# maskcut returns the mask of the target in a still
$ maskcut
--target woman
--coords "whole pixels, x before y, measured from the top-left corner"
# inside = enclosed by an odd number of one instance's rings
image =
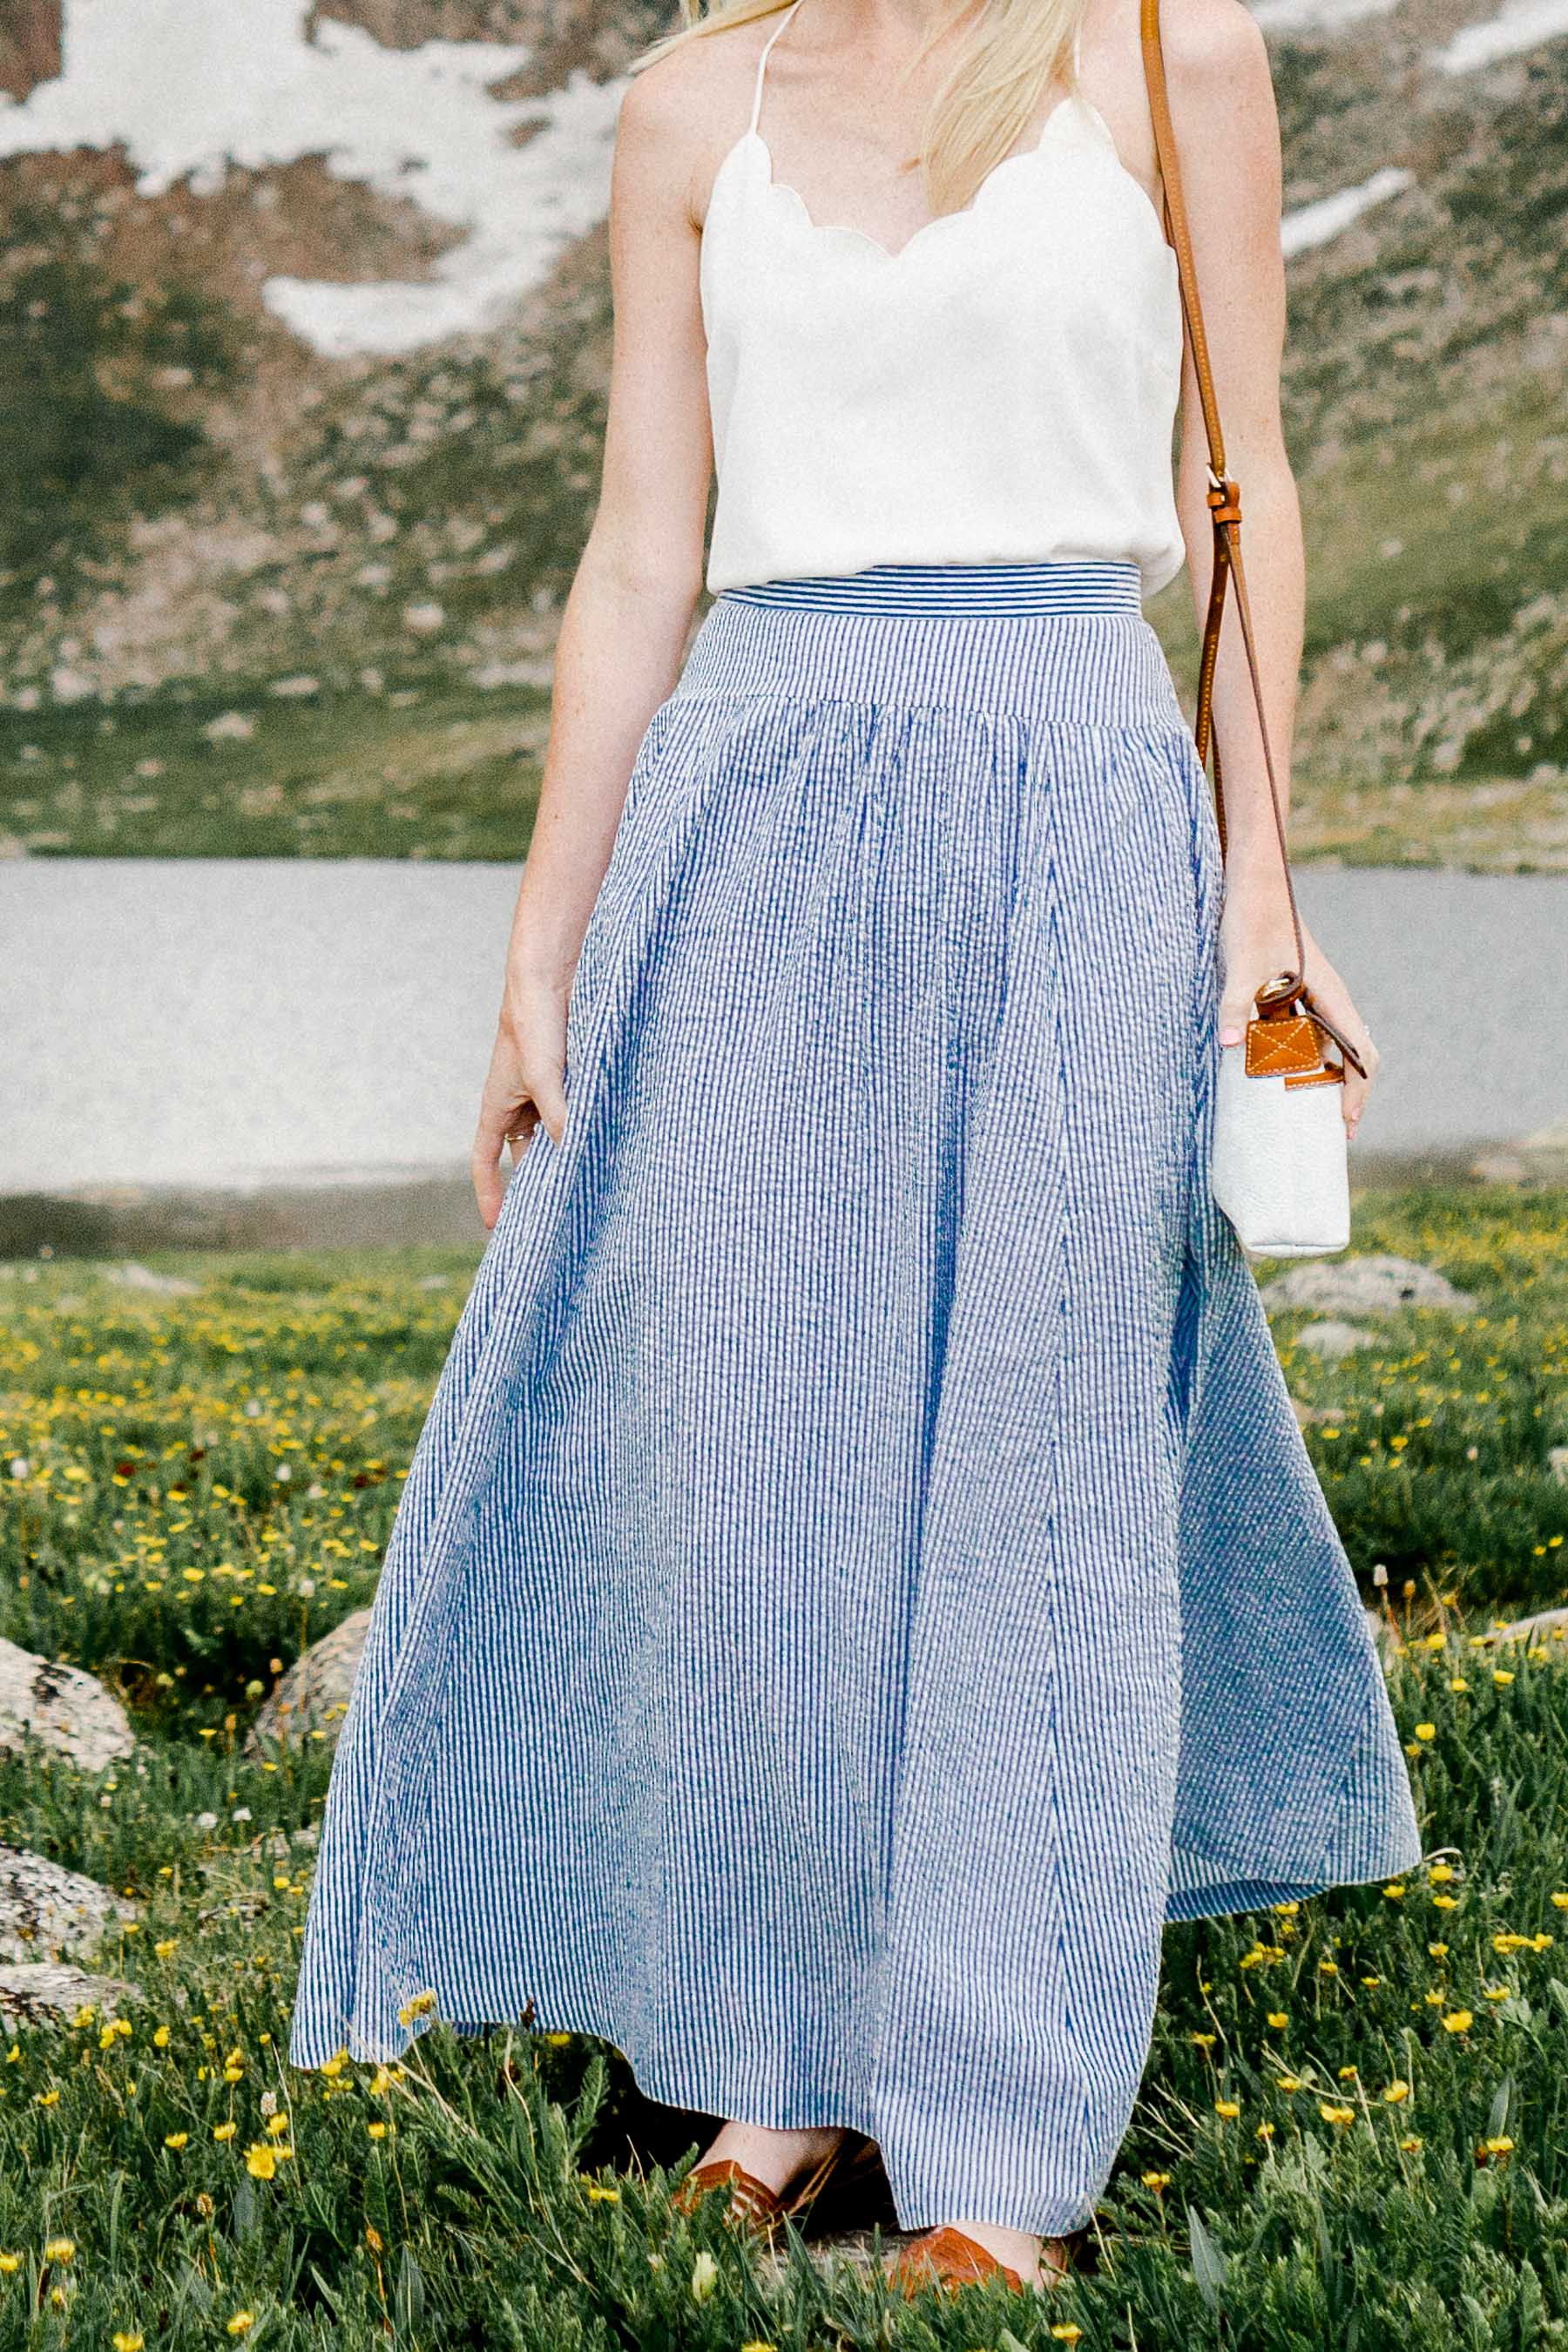
[[[854,2134],[878,2144],[904,2230],[900,2280],[1054,2276],[1108,2177],[1146,2060],[1163,1921],[1249,1908],[1410,1867],[1420,1853],[1406,1775],[1363,1608],[1298,1431],[1251,1273],[1205,1182],[1215,1060],[1291,944],[1257,725],[1237,643],[1223,648],[1215,702],[1229,815],[1226,884],[1206,785],[1142,600],[1190,562],[1200,612],[1210,565],[1205,452],[1160,197],[1133,0],[980,0],[949,20],[928,0],[738,0],[658,47],[623,104],[610,238],[616,325],[602,498],[561,629],[549,751],[473,1160],[489,1242],[414,1459],[332,1777],[289,2055],[392,2057],[437,2013],[462,2029],[520,2017],[613,2041],[648,2095],[723,2122],[687,2189],[730,2184],[732,2211],[765,2221]],[[1264,47],[1240,0],[1168,0],[1168,75],[1217,383],[1249,517],[1252,592],[1275,741],[1288,742],[1301,635],[1303,555],[1278,403],[1283,312],[1277,125]],[[1376,1056],[1343,984],[1308,935],[1307,980],[1373,1071]],[[688,650],[716,452],[709,612]]]

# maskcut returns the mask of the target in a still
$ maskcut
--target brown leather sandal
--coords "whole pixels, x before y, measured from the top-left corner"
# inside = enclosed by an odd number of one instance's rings
[[[763,2238],[770,2237],[784,2217],[784,2203],[775,2191],[731,2158],[701,2163],[689,2173],[672,2195],[671,2203],[677,2210],[689,2214],[705,2196],[726,2189],[731,2192],[723,2218],[727,2223]]]
[[[672,2205],[689,2214],[704,2195],[725,2189],[731,2192],[724,2218],[762,2238],[768,2239],[784,2220],[802,2221],[833,2178],[843,2172],[847,2177],[866,2170],[878,2154],[875,2143],[847,2128],[807,2174],[799,2187],[779,2194],[731,2158],[712,2160],[696,2167],[672,2196]]]
[[[942,2225],[927,2231],[900,2248],[888,2271],[889,2282],[910,2298],[931,2289],[953,2294],[967,2285],[987,2284],[997,2277],[1011,2291],[1022,2292],[1022,2278],[986,2249],[951,2225]]]
[[[985,2248],[952,2225],[941,2225],[902,2246],[888,2271],[889,2281],[909,2297],[931,2289],[954,2294],[966,2285],[987,2284],[996,2278],[1012,2292],[1024,2292],[1022,2277]],[[1042,2248],[1042,2289],[1047,2292],[1065,2279],[1071,2263],[1071,2248],[1053,2240],[1061,2249],[1061,2261],[1052,2261]]]

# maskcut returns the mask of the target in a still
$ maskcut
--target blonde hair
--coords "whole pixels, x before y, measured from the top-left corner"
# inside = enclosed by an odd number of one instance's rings
[[[933,215],[959,209],[969,202],[990,170],[1011,152],[1037,115],[1045,92],[1058,78],[1068,92],[1076,88],[1072,52],[1087,0],[982,0],[980,17],[927,108],[919,156],[928,206]],[[680,0],[686,24],[653,43],[632,61],[630,71],[639,71],[676,47],[781,12],[790,0]],[[916,65],[943,36],[972,12],[975,0],[952,0],[940,15]]]

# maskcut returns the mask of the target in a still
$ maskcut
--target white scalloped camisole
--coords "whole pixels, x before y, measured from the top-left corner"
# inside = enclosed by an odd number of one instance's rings
[[[894,252],[859,229],[814,223],[800,194],[774,178],[771,153],[758,128],[768,54],[801,4],[793,0],[760,53],[750,124],[721,162],[700,240],[700,287],[718,489],[706,576],[709,592],[779,578],[843,574],[877,563],[1135,560],[1146,597],[1174,577],[1185,559],[1173,488],[1172,442],[1181,383],[1182,327],[1177,262],[1147,193],[1122,163],[1104,117],[1075,93],[1055,104],[1036,143],[994,166],[967,206],[929,221]]]

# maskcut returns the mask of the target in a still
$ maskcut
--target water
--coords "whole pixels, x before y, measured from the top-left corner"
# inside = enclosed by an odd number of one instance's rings
[[[506,866],[377,862],[61,860],[0,866],[0,1195],[108,1186],[247,1186],[459,1174],[466,1161],[494,1029],[518,869]],[[1355,1151],[1441,1154],[1524,1136],[1568,1118],[1568,1075],[1555,1008],[1568,965],[1568,877],[1305,868],[1297,877],[1304,917],[1352,986],[1384,1063]]]

